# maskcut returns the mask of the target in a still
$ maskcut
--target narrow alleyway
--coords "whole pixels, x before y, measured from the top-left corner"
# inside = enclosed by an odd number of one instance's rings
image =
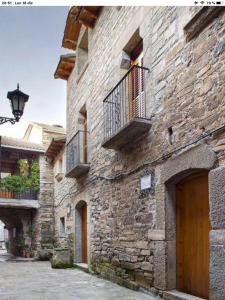
[[[155,298],[140,292],[135,292],[117,285],[105,280],[96,277],[79,270],[73,269],[66,269],[62,270],[56,269],[52,269],[49,262],[25,262],[17,261],[4,254],[0,256],[0,300],[40,300],[54,300],[58,299],[63,300],[96,300],[111,300],[115,299],[130,300],[154,300]]]

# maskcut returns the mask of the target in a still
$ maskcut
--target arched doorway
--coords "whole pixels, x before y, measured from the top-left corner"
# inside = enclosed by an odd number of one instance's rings
[[[75,262],[78,263],[83,263],[87,264],[88,262],[87,249],[87,206],[86,202],[82,200],[76,205],[75,214]]]
[[[2,254],[7,253],[8,239],[8,230],[7,230],[5,225],[0,219],[0,254]]]
[[[190,175],[181,180],[176,186],[176,286],[177,290],[193,295],[206,299],[209,297],[209,233],[210,229],[209,212],[208,185],[208,172],[201,172],[199,173]]]

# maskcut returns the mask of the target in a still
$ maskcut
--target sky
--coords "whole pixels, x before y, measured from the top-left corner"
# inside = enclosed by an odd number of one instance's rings
[[[60,55],[69,52],[61,47],[64,30],[69,7],[60,7],[0,7],[0,112],[0,116],[13,117],[7,96],[7,92],[15,90],[18,82],[20,85],[20,90],[30,96],[28,102],[26,103],[24,113],[19,122],[14,125],[7,123],[0,126],[0,135],[22,138],[26,129],[30,122],[40,122],[48,124],[57,124],[65,126],[66,120],[66,82],[59,79],[54,79],[54,75],[59,59]]]

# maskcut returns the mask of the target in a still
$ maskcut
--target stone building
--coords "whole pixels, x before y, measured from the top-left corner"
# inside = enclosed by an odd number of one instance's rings
[[[23,139],[18,139],[7,137],[0,137],[0,174],[2,178],[8,175],[18,175],[18,160],[25,159],[31,163],[35,161],[39,163],[40,171],[40,186],[39,191],[30,189],[23,192],[14,192],[10,191],[5,188],[0,187],[0,218],[4,223],[9,235],[9,252],[16,255],[24,256],[24,251],[28,246],[36,256],[41,256],[45,255],[49,256],[50,250],[52,253],[54,242],[54,179],[53,167],[49,163],[45,155],[45,150],[54,136],[64,136],[65,131],[60,125],[49,125],[37,123],[31,123],[27,129]]]
[[[38,224],[39,222],[38,211],[41,207],[40,195],[39,191],[31,187],[29,189],[23,190],[18,189],[14,190],[1,185],[0,188],[0,218],[8,232],[8,251],[15,255],[25,256],[25,251],[30,255],[35,250],[37,250],[40,240],[38,234]],[[0,139],[0,178],[3,178],[9,175],[19,175],[18,161],[26,159],[30,165],[34,162],[38,162],[41,157],[44,157],[44,149],[41,145],[13,138],[1,136]],[[15,180],[13,186],[15,189]],[[12,188],[13,183],[11,185]]]
[[[87,263],[90,270],[120,284],[133,288],[143,287],[168,299],[187,299],[191,294],[205,299],[225,300],[225,217],[224,194],[225,173],[224,160],[225,141],[224,78],[225,70],[224,7],[72,7],[69,11],[64,32],[62,46],[76,52],[61,57],[54,76],[67,81],[67,119],[66,158],[66,177],[60,183],[65,186],[57,192],[56,224],[60,224],[60,217],[65,229],[68,223],[74,237],[73,249],[75,263]]]
[[[37,248],[39,251],[39,255],[42,256],[49,255],[49,250],[52,251],[53,246],[55,242],[54,237],[54,176],[54,172],[52,164],[48,161],[47,157],[43,154],[39,159],[40,171],[40,183],[39,204],[40,206],[38,210],[36,223],[37,241],[38,241]],[[65,134],[65,130],[62,126],[58,125],[51,125],[34,122],[30,123],[25,133],[23,138],[25,141],[34,142],[41,145],[44,151],[45,152],[54,137],[63,137]]]

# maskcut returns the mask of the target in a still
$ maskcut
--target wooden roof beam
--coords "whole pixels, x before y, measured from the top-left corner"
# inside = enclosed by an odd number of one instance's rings
[[[79,23],[85,25],[83,26],[87,27],[91,29],[93,29],[94,25],[94,23],[93,22],[89,22],[85,20],[80,17],[79,19]]]
[[[99,13],[96,11],[91,10],[89,7],[85,6],[84,8],[83,6],[83,10],[84,10],[88,13],[90,17],[96,20],[98,17]]]
[[[70,43],[75,46],[77,46],[77,41],[75,41],[70,39],[66,39],[63,41]]]

